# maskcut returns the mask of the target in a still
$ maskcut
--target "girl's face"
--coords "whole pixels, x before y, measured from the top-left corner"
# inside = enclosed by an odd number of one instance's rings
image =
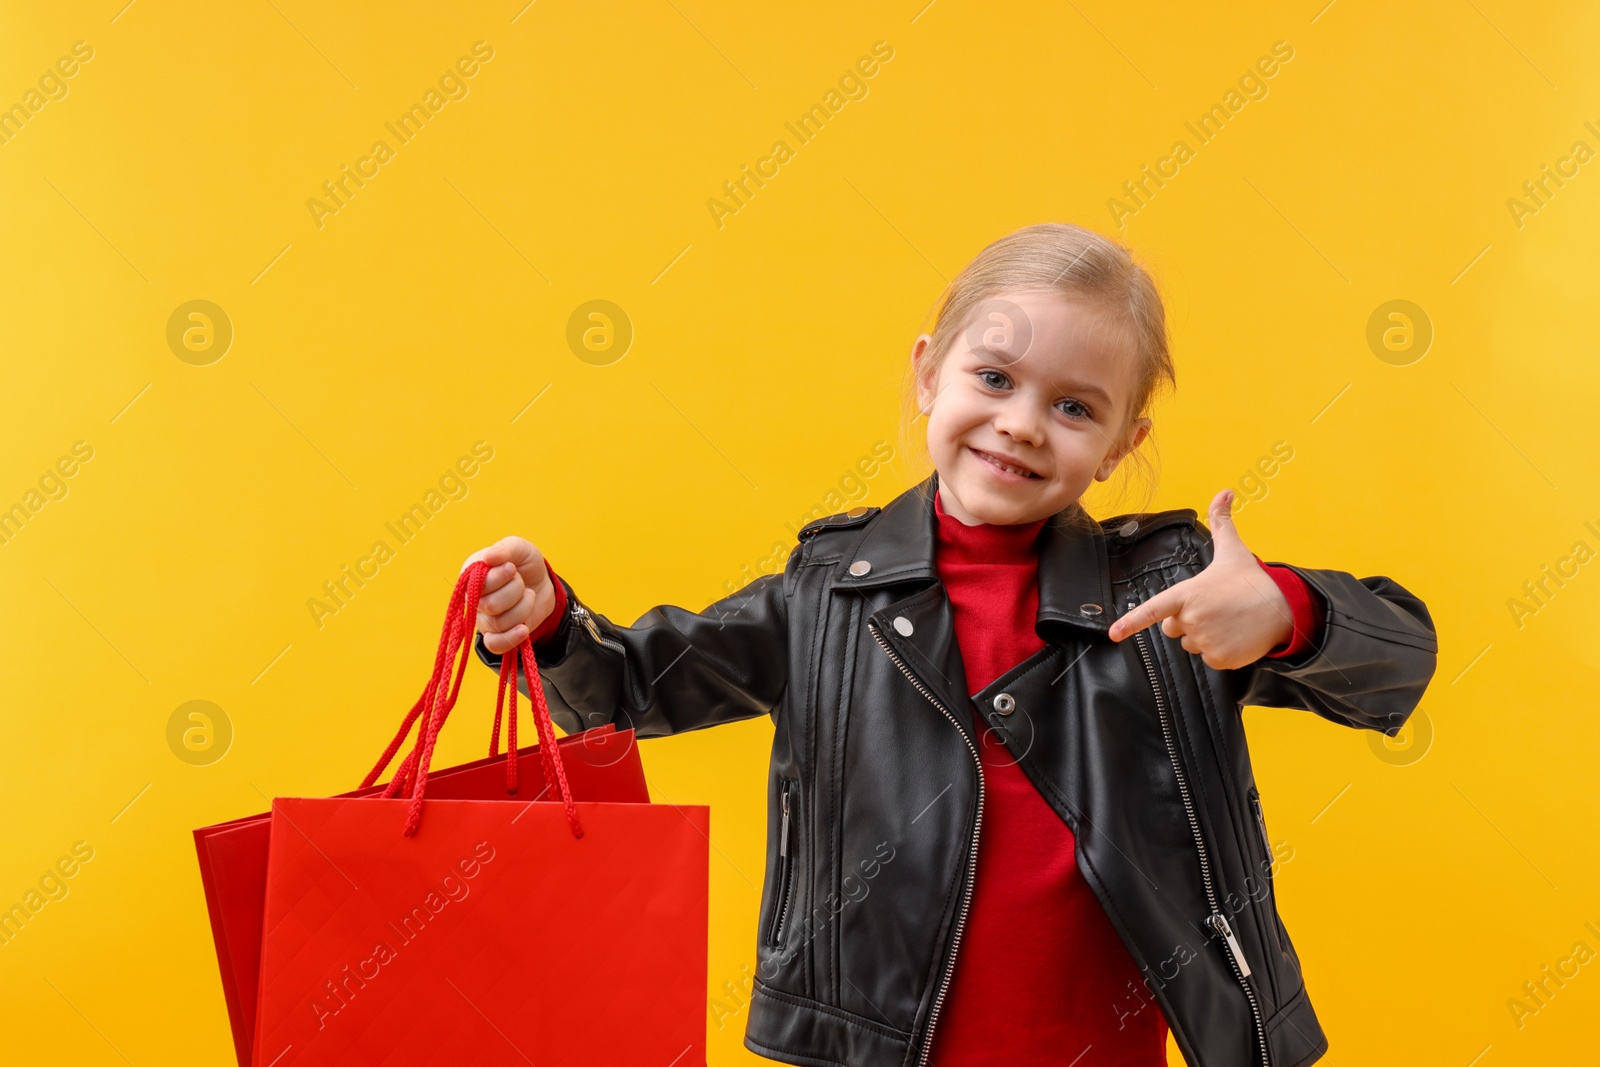
[[[919,407],[928,418],[927,445],[938,476],[943,510],[965,523],[1023,524],[1053,515],[1077,501],[1093,480],[1107,480],[1123,457],[1141,442],[1152,424],[1148,418],[1135,419],[1123,441],[1115,440],[1127,417],[1132,385],[1130,355],[1093,306],[1051,293],[1003,293],[984,302],[972,322],[954,342],[934,377],[925,357],[932,337],[923,333],[913,346]]]

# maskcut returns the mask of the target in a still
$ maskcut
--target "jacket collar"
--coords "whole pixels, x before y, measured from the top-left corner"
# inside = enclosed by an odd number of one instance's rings
[[[1035,630],[1041,639],[1050,640],[1064,627],[1104,635],[1118,614],[1112,600],[1105,530],[1087,514],[1082,525],[1072,522],[1068,510],[1051,517],[1041,532],[1038,578],[1039,604]],[[904,582],[939,581],[934,561],[937,542],[937,516],[933,507],[939,479],[936,471],[892,500],[865,528],[860,541],[835,567],[830,589],[870,589]],[[862,561],[870,565],[863,574],[856,574]]]

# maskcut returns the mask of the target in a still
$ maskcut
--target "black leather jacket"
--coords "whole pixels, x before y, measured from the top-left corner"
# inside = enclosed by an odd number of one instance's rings
[[[1345,726],[1395,732],[1417,705],[1435,670],[1436,635],[1424,604],[1390,579],[1295,567],[1327,604],[1326,643],[1296,660],[1264,659],[1238,670],[1216,671],[1155,626],[1119,643],[1107,638],[1108,624],[1135,604],[1208,565],[1211,535],[1190,508],[1077,524],[1058,514],[1041,533],[1037,630],[1047,646],[971,694],[954,637],[951,606],[935,570],[937,473],[880,508],[863,507],[804,526],[782,572],[765,575],[699,613],[661,604],[625,628],[586,608],[568,584],[569,608],[539,665],[552,717],[567,732],[611,722],[649,738],[770,714],[775,724],[768,788],[768,856],[745,1045],[761,1055],[798,1065],[924,1066],[961,938],[983,818],[977,718],[1003,742],[1076,837],[1076,862],[1144,976],[1144,990],[1107,990],[1108,1013],[1137,995],[1158,1002],[1186,1059],[1197,1067],[1300,1067],[1328,1050],[1272,890],[1273,855],[1252,774],[1240,709],[1244,705],[1306,709]],[[479,639],[479,657],[499,668]]]

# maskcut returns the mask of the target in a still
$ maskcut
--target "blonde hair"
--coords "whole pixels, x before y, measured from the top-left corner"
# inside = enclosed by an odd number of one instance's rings
[[[1002,293],[1047,292],[1095,306],[1134,359],[1131,400],[1114,440],[1123,448],[1135,420],[1147,415],[1162,384],[1177,386],[1163,303],[1153,278],[1123,245],[1090,230],[1070,224],[1046,223],[1026,226],[989,244],[946,286],[937,302],[931,341],[922,358],[926,373],[936,376],[943,360],[984,304]],[[909,367],[905,376],[901,426],[902,456],[915,458],[922,471],[914,480],[922,481],[932,469],[925,436],[913,433],[914,422],[922,414],[917,401],[917,367]],[[1144,476],[1145,496],[1137,511],[1146,511],[1156,490],[1156,474],[1142,444],[1119,463],[1119,474],[1133,464]],[[1068,521],[1084,521],[1088,514],[1081,500],[1064,513]]]

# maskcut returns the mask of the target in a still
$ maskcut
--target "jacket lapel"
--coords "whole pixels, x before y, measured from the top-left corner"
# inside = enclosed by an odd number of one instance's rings
[[[1052,640],[1063,626],[1103,635],[1118,613],[1112,599],[1105,532],[1099,523],[1086,515],[1076,524],[1065,510],[1049,519],[1041,534],[1039,569],[1039,606],[1035,630],[1042,639]],[[937,518],[933,503],[939,480],[936,472],[893,499],[869,525],[856,547],[836,564],[829,588],[871,589],[902,582],[938,581],[935,565]]]
[[[933,503],[939,480],[936,472],[892,500],[864,529],[862,538],[834,565],[830,590],[868,590],[903,584],[913,587],[908,596],[872,613],[877,632],[931,685],[939,685],[941,699],[954,709],[969,700],[953,631],[953,613],[936,569],[937,519]],[[1105,535],[1098,522],[1086,516],[1080,525],[1064,511],[1047,522],[1041,533],[1039,568],[1039,606],[1034,629],[1041,639],[1051,641],[1086,633],[1104,635],[1117,613],[1112,601]]]

